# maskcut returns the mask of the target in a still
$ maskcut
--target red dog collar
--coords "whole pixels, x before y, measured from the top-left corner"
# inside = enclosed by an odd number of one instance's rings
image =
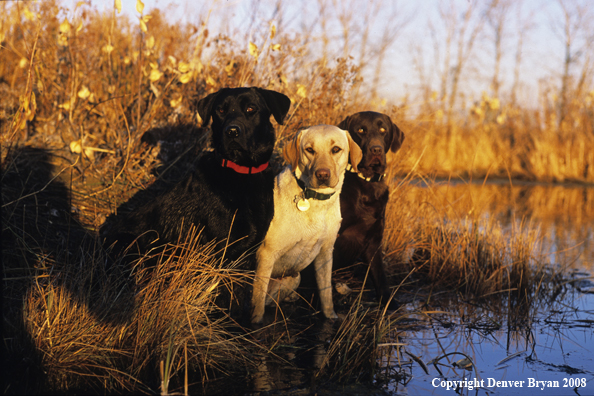
[[[257,167],[248,167],[239,165],[227,159],[222,159],[222,167],[232,168],[235,172],[243,174],[253,174],[258,173],[263,171],[268,168],[269,163],[267,162]]]

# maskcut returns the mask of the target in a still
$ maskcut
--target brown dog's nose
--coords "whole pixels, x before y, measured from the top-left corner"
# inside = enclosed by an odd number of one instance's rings
[[[381,155],[383,151],[382,147],[378,145],[377,145],[370,147],[370,151],[372,155]]]
[[[326,182],[329,180],[330,176],[330,170],[325,168],[321,168],[321,169],[316,170],[315,175],[317,179],[321,182]]]

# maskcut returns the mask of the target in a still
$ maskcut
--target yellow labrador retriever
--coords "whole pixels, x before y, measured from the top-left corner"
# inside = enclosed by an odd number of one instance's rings
[[[300,131],[284,150],[285,159],[289,165],[276,177],[274,189],[274,216],[263,242],[257,253],[257,265],[252,298],[252,324],[258,324],[262,322],[266,305],[295,295],[294,291],[300,283],[300,272],[313,261],[323,314],[328,318],[333,319],[337,318],[333,305],[331,280],[333,248],[341,222],[340,201],[340,191],[343,183],[346,167],[349,161],[356,166],[362,158],[362,151],[346,131],[330,125],[319,125]]]

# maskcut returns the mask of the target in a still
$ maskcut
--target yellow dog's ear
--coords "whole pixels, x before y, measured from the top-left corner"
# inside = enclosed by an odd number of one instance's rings
[[[299,154],[301,135],[303,131],[299,131],[289,143],[284,147],[283,151],[283,155],[286,162],[290,165],[293,172],[297,169],[299,161]]]
[[[359,163],[362,159],[363,155],[362,151],[358,145],[351,137],[348,131],[345,131],[346,134],[348,139],[349,146],[349,150],[350,162],[353,169],[356,173],[358,171],[357,167]]]

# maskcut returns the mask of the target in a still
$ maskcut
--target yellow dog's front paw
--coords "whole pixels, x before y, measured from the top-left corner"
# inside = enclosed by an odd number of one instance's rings
[[[324,316],[328,319],[334,320],[338,319],[338,316],[334,310],[332,309],[333,310],[324,311]]]

